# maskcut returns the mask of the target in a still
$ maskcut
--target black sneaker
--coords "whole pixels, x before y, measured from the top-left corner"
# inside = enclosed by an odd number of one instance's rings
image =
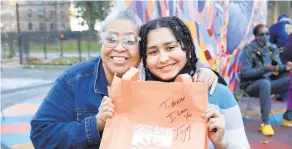
[[[292,110],[288,110],[284,113],[283,118],[283,119],[288,120],[292,120]]]
[[[286,100],[280,97],[278,97],[277,96],[276,101],[282,102],[286,102]]]
[[[292,127],[292,110],[288,110],[284,113],[283,117],[282,126],[288,127]]]

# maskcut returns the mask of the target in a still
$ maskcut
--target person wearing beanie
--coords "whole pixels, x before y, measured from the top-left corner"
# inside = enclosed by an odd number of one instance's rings
[[[289,76],[285,76],[287,72],[286,67],[281,61],[279,57],[279,51],[277,47],[269,41],[270,35],[267,27],[263,24],[259,24],[254,27],[253,32],[255,38],[250,44],[246,45],[242,51],[241,60],[242,67],[241,71],[240,80],[240,86],[245,92],[251,96],[255,97],[259,97],[260,101],[262,123],[260,127],[262,133],[266,136],[274,136],[274,131],[269,120],[269,115],[271,111],[271,103],[270,94],[280,94],[283,100],[287,99],[290,80]]]
[[[284,44],[283,58],[286,63],[286,68],[290,73],[290,86],[288,92],[287,109],[283,116],[283,118],[282,125],[288,127],[292,127],[292,33],[291,33],[285,45]]]
[[[282,50],[284,46],[284,45],[288,39],[288,37],[292,30],[292,21],[287,14],[281,14],[278,18],[277,23],[276,23],[270,27],[270,37],[271,35],[270,41],[275,44],[276,44],[279,49]]]

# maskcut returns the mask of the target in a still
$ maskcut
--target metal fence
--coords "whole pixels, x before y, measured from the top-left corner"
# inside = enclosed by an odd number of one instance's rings
[[[10,33],[12,32],[5,33],[1,32],[1,52],[2,52],[1,56],[5,58],[8,57],[14,57],[16,55],[18,42],[16,39],[16,33]]]
[[[78,62],[89,58],[98,56],[100,53],[100,48],[99,37],[96,32],[24,32],[19,34],[10,34],[7,38],[1,39],[1,43],[4,52],[17,53],[16,56],[19,56],[19,60],[20,64],[69,64]]]

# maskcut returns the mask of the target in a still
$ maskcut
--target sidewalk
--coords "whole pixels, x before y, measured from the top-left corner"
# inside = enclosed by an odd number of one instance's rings
[[[30,88],[37,87],[44,85],[52,84],[55,80],[68,66],[60,66],[62,67],[54,66],[48,66],[20,65],[18,59],[12,59],[10,60],[5,60],[1,62],[1,85],[0,83],[1,93],[3,93]]]
[[[30,78],[3,78],[2,77],[0,86],[1,88],[1,92],[3,93],[15,90],[19,90],[29,88],[36,87],[44,85],[47,85],[52,83],[55,81],[51,80],[36,79]]]
[[[35,113],[39,107],[45,95],[41,94],[32,98],[18,97],[24,99],[24,101],[17,103],[13,105],[9,106],[2,111],[0,118],[2,119],[1,128],[1,142],[10,148],[17,149],[33,149],[29,136],[30,134],[30,125],[29,123]],[[260,122],[260,116],[253,110],[247,112],[247,115],[243,115],[243,117],[246,133],[251,146],[251,148],[262,149],[292,149],[292,144],[291,140],[292,136],[292,128],[287,128],[279,126],[282,119],[283,112],[285,112],[286,107],[286,103],[278,102],[273,100],[272,102],[275,113],[279,122],[275,121],[274,117],[271,116],[270,119],[272,121],[273,127],[275,130],[275,136],[271,137],[265,137],[259,132]],[[3,91],[16,90],[21,88],[36,87],[38,85],[43,85],[47,83],[52,83],[58,75],[62,73],[66,68],[24,68],[21,66],[11,62],[5,64],[2,70],[1,92]],[[258,100],[254,100],[253,104],[258,107],[259,105]],[[39,89],[35,88],[35,91],[39,94]]]
[[[11,59],[1,59],[1,69],[4,68],[13,68],[20,67],[19,60],[19,58],[17,57],[15,57]]]
[[[40,87],[47,85],[52,84],[55,80],[68,66],[64,66],[60,67],[56,66],[52,67],[53,66],[38,66],[36,67],[28,65],[19,65],[19,61],[16,59],[1,61],[1,80],[0,84],[2,97],[1,102],[7,105],[4,109],[1,109],[1,144],[5,147],[16,149],[33,149],[29,136],[30,131],[30,127],[29,122],[32,118],[38,108],[44,97],[44,91],[40,91]],[[19,92],[24,92],[25,96],[17,96]],[[4,99],[4,96],[9,97],[9,98]],[[32,94],[37,94],[33,96],[28,94]],[[32,97],[25,97],[26,95]]]
[[[1,142],[10,148],[15,149],[33,149],[33,145],[32,145],[29,137],[31,128],[29,123],[39,106],[43,99],[45,95],[37,96],[33,98],[28,99],[15,105],[9,107],[3,110],[5,117],[4,119],[1,115],[2,121],[1,127],[2,129],[1,135],[2,139]],[[291,136],[292,138],[292,129],[279,126],[279,123],[273,123],[273,127],[275,131],[275,136],[271,137],[266,137],[262,135],[259,131],[260,122],[258,118],[259,118],[254,110],[250,110],[248,114],[243,116],[243,119],[247,136],[252,149],[291,149],[292,147]],[[274,106],[277,115],[280,120],[282,115],[285,108],[285,103],[273,101]],[[271,121],[275,121],[274,120],[271,115]],[[258,103],[256,103],[258,107]]]
[[[11,106],[3,110],[3,113],[1,113],[1,117],[2,121],[1,126],[2,131],[1,132],[1,142],[8,147],[12,149],[33,149],[33,146],[30,140],[30,130],[31,128],[29,123],[33,116],[37,110],[44,97],[44,94],[43,96],[39,96],[32,98]],[[4,115],[5,117],[2,116]]]

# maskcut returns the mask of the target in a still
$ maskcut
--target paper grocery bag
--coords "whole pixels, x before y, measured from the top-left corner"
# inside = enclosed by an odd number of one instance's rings
[[[192,80],[190,76],[186,74],[178,76],[174,82],[168,83],[153,81],[137,81],[138,75],[138,70],[135,68],[131,68],[122,78],[114,77],[111,87],[108,88],[109,95],[113,100],[115,107],[115,112],[113,117],[107,120],[103,134],[100,149],[207,149],[207,125],[203,121],[202,114],[207,107],[207,85],[203,83],[192,83]]]

